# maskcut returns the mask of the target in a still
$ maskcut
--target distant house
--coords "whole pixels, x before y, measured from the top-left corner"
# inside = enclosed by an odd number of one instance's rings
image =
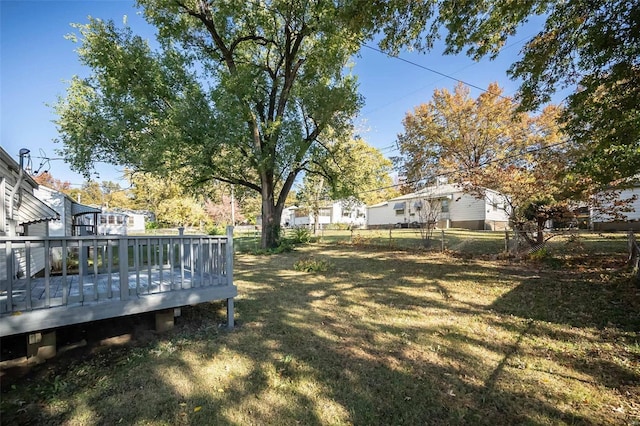
[[[597,208],[593,207],[590,209],[589,216],[591,227],[596,231],[627,231],[629,230],[640,231],[640,187],[637,186],[616,192],[612,191],[608,194],[614,197],[608,197],[606,201],[602,202],[603,205]],[[610,211],[613,205],[621,202],[621,210],[620,214],[614,214]]]
[[[333,224],[344,224],[353,227],[364,227],[366,224],[366,207],[364,204],[345,201],[337,201],[330,204],[327,204],[319,209],[317,220],[320,229]],[[294,206],[284,209],[281,221],[282,226],[289,227],[313,227],[317,217],[307,208]]]
[[[49,232],[48,223],[59,219],[58,213],[34,196],[34,191],[39,185],[24,170],[21,164],[15,161],[7,152],[0,148],[0,200],[0,237],[33,236],[47,236]],[[30,264],[26,264],[25,255],[22,251],[16,252],[12,261],[8,266],[6,253],[0,251],[0,281],[7,279],[7,270],[15,277],[25,276],[28,272],[32,276],[43,270],[45,262],[43,248],[32,248],[29,256]],[[25,155],[29,152],[25,150],[21,155]]]
[[[146,214],[129,210],[103,210],[97,217],[98,224],[97,229],[99,235],[129,235],[133,233],[145,233]]]
[[[484,198],[479,198],[464,192],[460,186],[452,184],[441,184],[425,188],[420,191],[394,198],[367,208],[367,228],[407,227],[416,226],[428,222],[433,222],[439,228],[461,228],[475,230],[499,230],[506,229],[510,223],[505,203],[505,196],[496,191],[486,189]]]
[[[34,190],[34,195],[58,213],[60,220],[49,224],[49,236],[72,236],[95,235],[95,230],[92,225],[88,225],[88,218],[96,216],[102,212],[100,208],[81,204],[76,202],[67,195],[59,191],[43,186],[41,186]]]

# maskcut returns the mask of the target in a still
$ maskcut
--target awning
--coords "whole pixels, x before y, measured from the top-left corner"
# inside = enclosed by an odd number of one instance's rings
[[[21,202],[19,208],[17,209],[18,223],[20,225],[26,225],[44,221],[59,220],[59,214],[40,200],[30,193],[22,190],[21,197]]]
[[[93,207],[73,202],[71,208],[71,212],[72,216],[77,216],[87,214],[97,213],[101,213],[103,211],[99,208]]]
[[[406,205],[406,203],[404,202],[394,203],[394,210],[404,210]]]

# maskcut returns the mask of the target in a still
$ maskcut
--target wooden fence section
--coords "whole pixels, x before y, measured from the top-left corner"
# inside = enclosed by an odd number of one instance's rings
[[[215,300],[227,300],[228,325],[233,327],[233,298],[238,294],[233,282],[233,243],[232,228],[228,228],[227,236],[148,236],[20,237],[0,237],[0,337],[95,320],[165,309]],[[34,271],[32,257],[44,255],[44,269]]]

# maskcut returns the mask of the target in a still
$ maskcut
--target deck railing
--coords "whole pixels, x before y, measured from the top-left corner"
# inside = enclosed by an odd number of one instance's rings
[[[25,312],[61,306],[73,306],[122,301],[151,294],[161,294],[184,290],[233,285],[233,240],[231,227],[225,236],[98,236],[54,237],[0,237],[0,316],[17,315]]]

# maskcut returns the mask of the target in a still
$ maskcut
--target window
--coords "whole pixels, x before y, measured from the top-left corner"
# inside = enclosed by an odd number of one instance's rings
[[[108,218],[108,223],[111,224],[115,224],[115,217],[113,215],[109,215]]]
[[[134,224],[134,220],[133,216],[129,216],[128,219],[128,226],[133,226]]]
[[[449,200],[445,199],[444,198],[441,202],[441,212],[444,213],[449,213]]]
[[[116,220],[118,225],[122,225],[124,222],[124,217],[122,216],[116,216]]]
[[[100,224],[106,224],[107,222],[107,217],[102,215],[100,217]]]
[[[396,215],[404,215],[405,211],[406,203],[402,202],[398,203],[397,202],[394,206],[394,210]]]

